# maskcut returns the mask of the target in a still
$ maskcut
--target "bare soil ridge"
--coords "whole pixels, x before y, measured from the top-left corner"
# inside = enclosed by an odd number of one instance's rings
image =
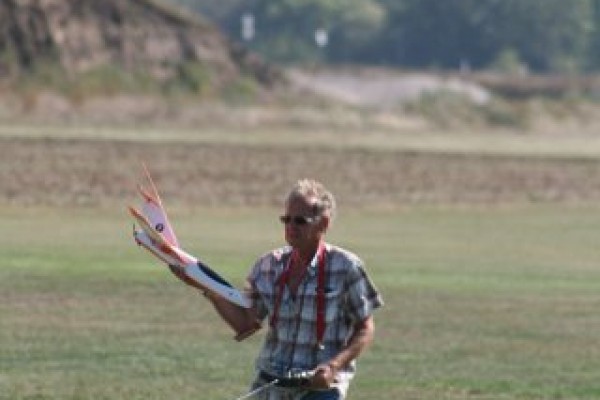
[[[233,144],[149,143],[110,141],[0,138],[0,204],[59,206],[94,206],[110,204],[126,204],[134,195],[134,187],[140,176],[142,162],[147,162],[168,203],[192,206],[273,206],[281,204],[282,194],[296,180],[303,177],[312,177],[322,180],[337,193],[343,207],[393,207],[416,203],[443,204],[455,203],[482,204],[546,202],[586,203],[600,200],[600,161],[596,159],[556,159],[377,151],[312,147],[291,147],[248,146]]]

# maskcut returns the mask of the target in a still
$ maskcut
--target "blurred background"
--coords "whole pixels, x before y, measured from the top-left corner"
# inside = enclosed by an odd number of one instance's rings
[[[155,260],[134,245],[126,205],[140,205],[135,185],[143,182],[143,162],[154,177],[183,248],[203,260],[239,288],[257,256],[283,243],[278,219],[284,195],[297,178],[318,178],[335,193],[341,212],[327,238],[361,255],[387,304],[377,315],[377,340],[360,361],[360,371],[350,391],[350,399],[588,400],[600,398],[600,248],[597,244],[600,211],[600,0],[0,0],[0,400],[67,399],[228,399],[244,393],[253,374],[252,363],[264,333],[235,345],[227,328],[196,292],[180,284]]]
[[[557,0],[455,0],[451,1],[373,0],[240,0],[67,1],[23,2],[4,0],[0,4],[0,129],[3,135],[1,202],[91,204],[120,199],[140,158],[154,157],[157,170],[167,169],[174,182],[170,192],[201,175],[203,181],[232,180],[226,196],[222,184],[200,183],[203,189],[187,189],[177,197],[197,203],[274,204],[280,200],[276,194],[300,174],[317,174],[343,193],[358,191],[351,201],[367,204],[428,201],[595,200],[600,192],[595,162],[589,162],[599,154],[600,44],[600,2],[592,0],[561,1]],[[211,144],[226,153],[223,142],[242,144],[247,157],[231,154],[215,157],[218,162],[198,167],[173,156],[144,156],[144,140]],[[369,152],[362,158],[332,153],[330,149],[385,149],[389,164],[373,162],[373,170],[386,180],[365,178],[359,171],[369,168]],[[62,153],[77,145],[71,163],[55,163],[60,180],[53,186],[44,174],[53,144]],[[311,158],[294,164],[280,160],[268,149],[276,144],[301,146]],[[28,142],[27,150],[19,149],[22,137],[107,138],[93,147],[81,142]],[[258,164],[260,151],[287,165],[276,174],[236,163]],[[336,171],[326,168],[329,162],[316,155],[319,151],[357,165]],[[93,158],[108,159],[101,174],[88,165]],[[539,157],[476,160],[483,154]],[[135,150],[98,150],[103,146],[129,146],[136,141]],[[37,143],[44,149],[45,157],[35,157]],[[27,177],[19,164],[28,158]],[[76,157],[83,157],[82,167],[74,168]],[[91,182],[85,191],[77,181]],[[584,166],[573,159],[583,157],[587,162]],[[408,161],[416,156],[424,165]],[[449,160],[439,158],[440,153],[451,155]]]

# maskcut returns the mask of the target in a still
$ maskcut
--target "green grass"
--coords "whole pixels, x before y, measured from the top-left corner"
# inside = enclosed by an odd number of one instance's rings
[[[376,314],[376,342],[360,360],[359,372],[351,388],[350,399],[593,399],[600,398],[600,250],[595,239],[600,227],[600,207],[571,207],[559,205],[485,208],[450,207],[430,208],[417,207],[394,210],[343,210],[330,235],[330,240],[356,251],[366,260],[370,273],[383,294],[387,305]],[[262,334],[239,344],[199,294],[175,281],[152,257],[134,245],[130,235],[131,224],[124,210],[6,209],[0,209],[0,225],[4,233],[0,245],[0,399],[234,399],[246,390]],[[281,242],[281,230],[275,217],[279,210],[259,209],[174,209],[171,217],[184,247],[220,271],[238,287],[254,258]]]

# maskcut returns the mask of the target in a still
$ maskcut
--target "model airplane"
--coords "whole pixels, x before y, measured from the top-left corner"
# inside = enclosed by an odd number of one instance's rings
[[[133,207],[128,208],[130,213],[139,227],[134,226],[133,236],[137,244],[145,248],[156,257],[168,265],[180,266],[185,274],[187,281],[203,291],[207,290],[222,297],[231,302],[245,308],[251,307],[247,298],[217,273],[199,260],[181,249],[163,206],[155,185],[146,167],[144,166],[145,173],[153,193],[149,193],[142,186],[137,187],[144,201],[141,211]]]

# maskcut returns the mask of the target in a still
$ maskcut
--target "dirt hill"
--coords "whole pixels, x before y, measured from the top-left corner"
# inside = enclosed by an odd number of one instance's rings
[[[242,73],[264,84],[272,83],[276,78],[276,71],[246,51],[230,43],[213,25],[199,17],[190,15],[182,10],[155,0],[0,0],[0,80],[11,80],[27,72],[56,64],[69,76],[87,72],[98,68],[119,66],[128,71],[141,72],[161,81],[172,79],[181,74],[189,63],[198,63],[214,85],[221,85],[235,79]]]

